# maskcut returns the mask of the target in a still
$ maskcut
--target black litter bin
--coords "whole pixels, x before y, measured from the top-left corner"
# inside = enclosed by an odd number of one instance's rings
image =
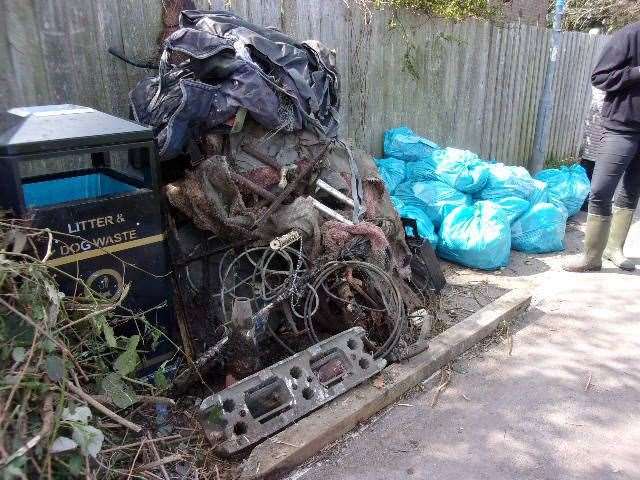
[[[53,252],[49,264],[81,278],[94,290],[106,297],[113,297],[119,294],[127,283],[131,285],[123,305],[123,312],[148,312],[145,317],[175,338],[168,256],[164,239],[161,200],[157,175],[158,169],[152,132],[150,128],[85,107],[73,105],[54,105],[12,109],[3,115],[0,140],[0,205],[18,217],[31,220],[32,226],[54,230]],[[43,160],[42,165],[53,163],[60,169],[61,158],[65,159],[61,164],[73,166],[54,173],[23,178],[20,172],[21,165],[30,160]],[[148,165],[144,174],[136,176],[116,170],[113,164],[117,158],[121,166],[133,163]],[[59,274],[57,278],[64,293],[73,294],[77,283]]]

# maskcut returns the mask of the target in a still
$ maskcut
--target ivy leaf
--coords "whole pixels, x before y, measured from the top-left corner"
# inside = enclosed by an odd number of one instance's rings
[[[122,409],[130,406],[135,403],[135,394],[129,385],[124,383],[121,378],[117,373],[110,373],[102,379],[101,384],[102,391],[109,397],[113,404]]]
[[[105,323],[102,330],[108,346],[111,348],[117,348],[117,342],[115,337],[113,328],[109,325]]]
[[[17,346],[19,347],[15,347],[12,351],[12,357],[13,361],[17,364],[21,363],[25,359],[26,355],[26,351],[24,347],[23,347]]]
[[[65,375],[65,367],[64,360],[60,357],[56,355],[48,355],[46,361],[46,368],[47,374],[51,381],[57,382],[63,379]]]
[[[79,445],[75,441],[67,437],[61,436],[55,439],[51,446],[50,451],[52,453],[59,453],[64,452],[75,449]]]
[[[83,424],[74,424],[72,430],[72,438],[80,447],[83,454],[91,456],[95,458],[101,449],[104,438],[104,434],[98,429],[92,426]]]
[[[121,376],[125,376],[134,371],[139,361],[139,357],[136,349],[140,338],[139,335],[134,335],[128,339],[128,343],[125,351],[119,355],[114,364],[115,369]]]
[[[78,422],[85,425],[92,416],[91,410],[85,406],[81,406],[79,407],[71,408],[67,407],[63,410],[62,417],[63,420],[71,422]]]

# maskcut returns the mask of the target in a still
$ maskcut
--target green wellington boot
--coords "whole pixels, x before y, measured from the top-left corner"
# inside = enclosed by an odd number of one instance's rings
[[[614,207],[613,214],[608,242],[602,257],[609,260],[621,269],[629,271],[635,270],[635,264],[623,255],[623,251],[624,245],[630,229],[633,220],[634,210],[622,208]]]
[[[589,214],[587,220],[586,232],[584,242],[584,253],[570,259],[563,264],[563,269],[572,272],[582,272],[597,271],[601,269],[602,265],[602,256],[608,240],[611,223],[611,216],[605,216]]]

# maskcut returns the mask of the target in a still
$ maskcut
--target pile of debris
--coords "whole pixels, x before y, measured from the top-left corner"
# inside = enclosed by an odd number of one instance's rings
[[[3,479],[68,478],[106,479],[111,478],[197,478],[198,474],[207,478],[226,478],[227,466],[216,459],[215,465],[207,455],[206,440],[187,411],[167,396],[169,385],[162,371],[151,372],[145,366],[142,355],[145,345],[151,350],[165,335],[143,316],[122,311],[121,304],[127,295],[128,287],[119,297],[107,300],[94,294],[84,281],[46,263],[52,252],[53,232],[30,227],[27,222],[6,220],[0,216],[0,475]],[[62,275],[76,284],[77,296],[66,295],[60,291],[54,275]],[[50,247],[41,257],[34,245],[42,242]],[[127,335],[121,331],[124,325],[131,332]]]
[[[371,156],[350,146],[338,137],[340,86],[334,53],[316,41],[300,42],[274,29],[258,27],[228,12],[182,11],[177,29],[166,38],[157,75],[142,80],[130,94],[131,108],[137,121],[153,126],[162,165],[162,178],[169,208],[169,228],[179,312],[194,359],[173,381],[182,389],[192,384],[191,380],[203,375],[217,393],[201,402],[202,420],[210,440],[228,455],[248,446],[380,370],[387,360],[400,360],[425,348],[428,329],[419,323],[430,306],[429,297],[440,285],[434,285],[423,244],[407,245],[403,224],[396,213]]]

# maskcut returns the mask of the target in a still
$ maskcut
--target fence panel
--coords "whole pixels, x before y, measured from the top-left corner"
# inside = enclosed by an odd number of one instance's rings
[[[375,155],[381,155],[383,131],[403,123],[440,144],[468,149],[509,164],[527,165],[532,153],[535,125],[548,59],[550,31],[522,24],[500,26],[477,20],[454,23],[406,12],[366,11],[352,3],[341,0],[195,0],[198,8],[228,8],[257,23],[278,28],[300,39],[316,38],[337,51],[338,67],[341,74],[341,133]],[[154,71],[130,67],[107,53],[109,45],[140,62],[157,57],[163,5],[161,0],[120,0],[19,2],[0,0],[5,12],[0,27],[0,59],[3,65],[0,109],[32,104],[78,103],[123,116],[127,115],[127,93],[138,80]],[[571,32],[563,33],[548,157],[559,158],[576,155],[582,138],[584,118],[590,102],[589,74],[606,38]]]

